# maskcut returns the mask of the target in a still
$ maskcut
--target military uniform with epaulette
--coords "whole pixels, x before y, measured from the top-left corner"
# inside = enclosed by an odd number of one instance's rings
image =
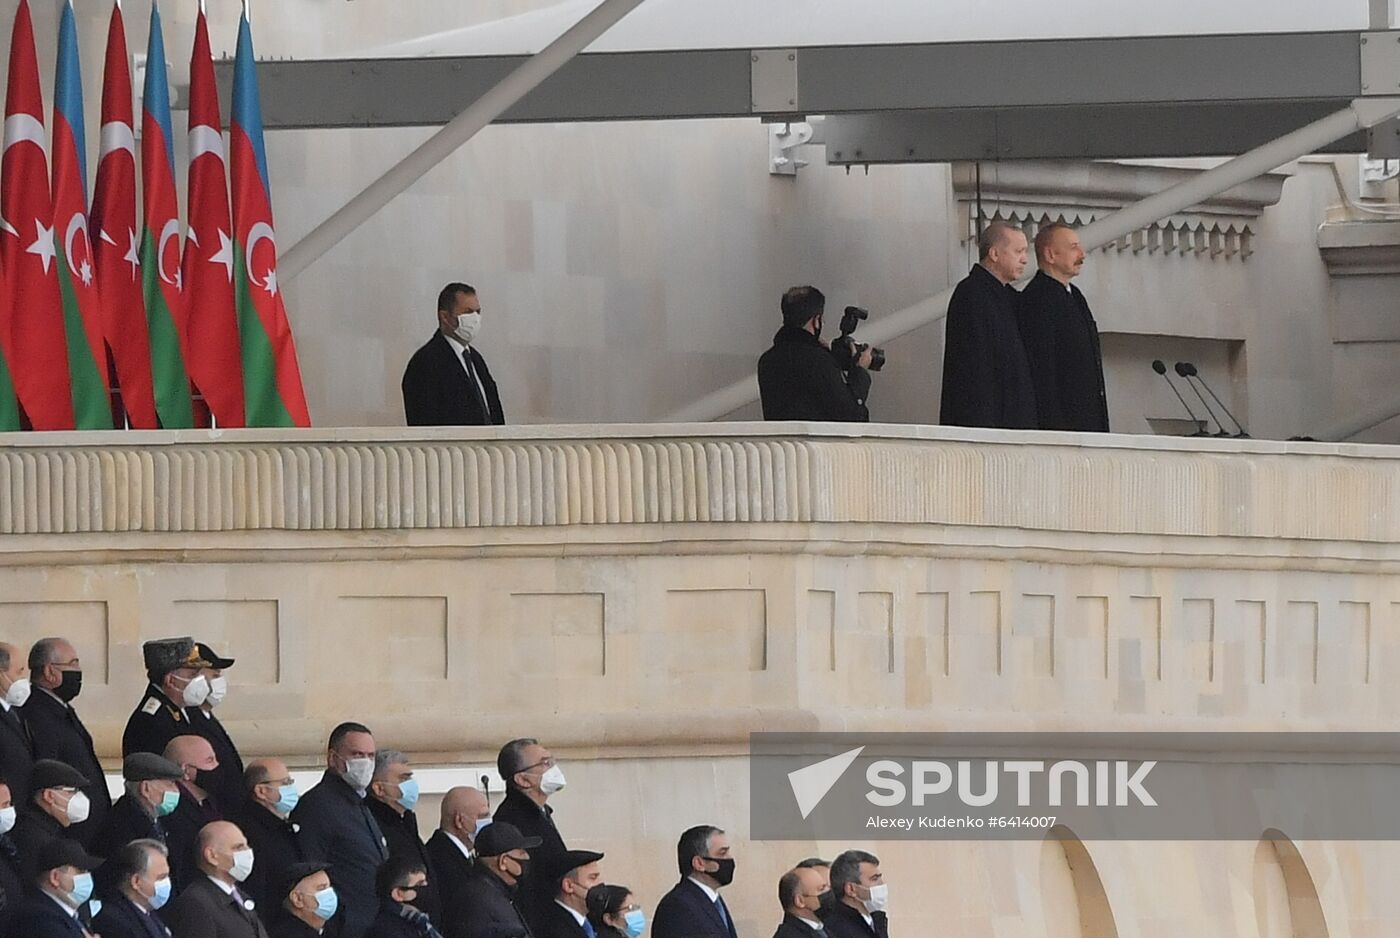
[[[203,669],[211,665],[200,656],[192,638],[185,637],[147,642],[142,647],[150,683],[142,700],[128,719],[122,740],[123,757],[139,752],[163,754],[168,743],[180,735],[199,735],[182,703],[170,701],[158,684],[169,672],[180,669]]]

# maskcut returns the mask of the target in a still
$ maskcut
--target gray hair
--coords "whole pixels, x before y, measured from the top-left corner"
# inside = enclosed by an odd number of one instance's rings
[[[377,781],[391,764],[410,764],[407,756],[400,751],[392,749],[381,749],[376,752],[373,778]]]
[[[880,861],[872,854],[859,850],[848,850],[837,856],[830,866],[830,883],[837,899],[845,898],[845,885],[849,883],[859,884],[861,864],[867,863],[878,866]]]
[[[112,877],[113,882],[120,884],[133,875],[145,875],[149,869],[151,856],[156,853],[168,859],[169,851],[165,844],[153,839],[138,839],[125,844],[114,853],[109,862],[109,869],[102,871]]]
[[[524,751],[527,747],[539,744],[537,739],[526,737],[512,740],[506,743],[499,752],[497,759],[498,772],[509,789],[515,787],[513,780],[514,775],[527,768],[524,758]]]
[[[31,648],[28,655],[28,666],[31,672],[37,673],[49,664],[57,660],[57,648],[59,644],[64,643],[64,639],[56,637],[48,637],[38,640]]]
[[[1025,234],[1022,229],[1005,221],[998,220],[990,222],[980,234],[978,238],[979,260],[987,260],[992,249],[1005,245],[1010,236],[1014,233]]]

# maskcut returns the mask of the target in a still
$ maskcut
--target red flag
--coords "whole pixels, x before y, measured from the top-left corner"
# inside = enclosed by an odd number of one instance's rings
[[[123,406],[133,429],[154,429],[159,426],[153,392],[149,334],[146,321],[140,265],[140,223],[137,216],[135,144],[133,129],[133,95],[121,7],[114,5],[109,28],[101,112],[101,147],[91,218],[92,237],[105,330],[113,358]]]
[[[2,330],[18,399],[34,430],[72,429],[74,425],[67,346],[58,278],[57,255],[45,141],[42,97],[28,0],[20,0],[13,28],[7,93],[3,158],[0,163],[0,260],[6,266],[7,321]]]
[[[188,229],[182,265],[187,309],[187,362],[190,375],[220,427],[241,427],[245,426],[242,360],[233,283],[235,259],[219,104],[205,12],[199,11],[191,64],[189,128]]]

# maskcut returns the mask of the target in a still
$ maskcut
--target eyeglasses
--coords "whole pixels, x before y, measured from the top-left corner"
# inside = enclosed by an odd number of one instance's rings
[[[624,915],[633,911],[639,911],[644,908],[641,904],[637,903],[632,904],[618,909],[615,914],[620,915]]]
[[[521,772],[527,772],[537,768],[543,767],[547,769],[556,766],[556,761],[552,756],[533,764],[518,770]]]

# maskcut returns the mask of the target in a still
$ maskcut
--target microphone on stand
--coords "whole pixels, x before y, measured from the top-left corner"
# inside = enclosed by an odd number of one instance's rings
[[[1152,369],[1164,379],[1189,415],[1193,424],[1199,429],[1191,435],[1197,437],[1210,435],[1202,428],[1204,422],[1199,419],[1176,387],[1169,379],[1165,363],[1161,359],[1152,361]]]
[[[1177,362],[1174,367],[1175,372],[1188,384],[1219,428],[1219,432],[1212,434],[1205,434],[1216,437],[1223,437],[1232,435],[1224,427],[1222,422],[1195,384],[1189,380],[1189,375],[1195,373],[1195,366],[1186,362]]]
[[[1236,425],[1238,432],[1232,435],[1238,438],[1248,438],[1249,434],[1238,420],[1228,409],[1223,402],[1199,373],[1192,362],[1179,363],[1186,369],[1186,376],[1189,383],[1192,377],[1201,385],[1220,408]]]

